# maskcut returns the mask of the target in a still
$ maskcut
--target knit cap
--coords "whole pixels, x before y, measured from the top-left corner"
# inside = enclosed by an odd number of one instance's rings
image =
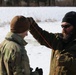
[[[30,26],[30,24],[27,18],[23,16],[15,16],[12,20],[10,24],[10,28],[11,32],[18,33],[22,33],[28,30]]]
[[[66,22],[69,23],[75,27],[76,27],[76,12],[75,11],[71,11],[67,13],[66,13],[62,20],[62,22]]]

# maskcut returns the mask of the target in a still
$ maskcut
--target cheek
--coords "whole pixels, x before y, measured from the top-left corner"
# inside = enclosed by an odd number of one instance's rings
[[[68,34],[72,32],[73,30],[74,29],[69,29],[69,27],[66,31]]]
[[[71,27],[67,29],[68,32],[72,32],[74,28],[72,27]]]
[[[28,32],[26,32],[25,35],[26,37],[28,34]]]
[[[70,32],[70,30],[68,29],[63,29],[62,32],[64,34],[69,34]]]

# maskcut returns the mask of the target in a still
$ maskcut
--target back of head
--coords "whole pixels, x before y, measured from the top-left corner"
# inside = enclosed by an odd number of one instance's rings
[[[30,26],[30,24],[27,18],[23,16],[15,16],[12,20],[10,24],[10,28],[11,32],[16,33],[22,33],[28,30]]]
[[[76,28],[76,12],[75,11],[71,11],[67,13],[66,13],[62,20],[62,22],[66,22],[71,24],[72,25]]]

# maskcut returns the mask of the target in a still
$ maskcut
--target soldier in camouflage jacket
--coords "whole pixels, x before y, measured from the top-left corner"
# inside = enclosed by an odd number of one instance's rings
[[[0,50],[0,75],[40,75],[38,71],[40,70],[41,72],[42,70],[37,68],[36,71],[32,72],[30,67],[28,55],[27,57],[27,51],[25,49],[25,45],[28,44],[24,41],[24,37],[27,36],[29,27],[30,27],[30,24],[28,20],[23,16],[15,16],[12,20],[10,26],[10,32],[6,35],[5,40],[1,43]]]

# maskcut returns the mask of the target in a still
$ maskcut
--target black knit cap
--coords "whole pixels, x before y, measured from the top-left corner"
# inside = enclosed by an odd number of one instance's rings
[[[62,20],[62,22],[66,22],[69,23],[75,27],[76,27],[76,12],[75,11],[71,11],[67,13],[66,13]]]

